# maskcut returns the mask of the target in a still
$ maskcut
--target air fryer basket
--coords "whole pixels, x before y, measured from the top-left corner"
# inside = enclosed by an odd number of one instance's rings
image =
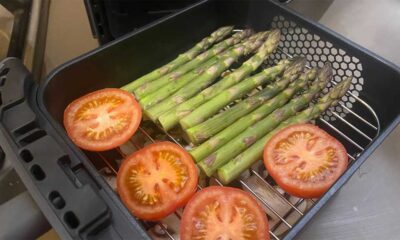
[[[7,157],[12,157],[17,170],[30,191],[53,225],[64,238],[103,239],[125,238],[148,239],[145,230],[174,239],[177,225],[180,215],[179,211],[161,223],[148,223],[135,220],[119,200],[112,188],[112,180],[118,168],[118,164],[123,156],[151,141],[162,139],[170,140],[182,145],[187,145],[176,132],[165,133],[149,122],[143,122],[138,132],[125,147],[101,153],[83,152],[71,143],[62,127],[62,118],[65,107],[73,100],[93,90],[108,87],[119,87],[165,63],[219,26],[233,24],[239,29],[248,27],[258,30],[280,28],[283,35],[278,51],[269,60],[270,64],[280,59],[300,55],[306,56],[310,66],[320,66],[325,62],[331,62],[334,69],[334,85],[347,75],[354,76],[352,87],[337,105],[315,122],[342,141],[349,153],[350,165],[346,172],[321,199],[305,200],[291,197],[281,192],[266,174],[262,166],[255,164],[251,170],[233,184],[250,192],[260,201],[269,216],[271,224],[270,233],[272,239],[292,239],[315,214],[349,178],[400,121],[398,91],[400,87],[400,71],[393,65],[316,23],[310,21],[275,3],[268,1],[204,1],[61,66],[37,87],[32,83],[28,73],[15,59],[9,59],[0,66],[2,103],[1,108],[1,127],[0,143]],[[220,184],[215,179],[211,179],[209,184]],[[10,89],[19,92],[12,95],[8,93]]]

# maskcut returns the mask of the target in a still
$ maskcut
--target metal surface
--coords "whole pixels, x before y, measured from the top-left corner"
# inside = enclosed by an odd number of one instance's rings
[[[237,180],[244,190],[250,192],[262,205],[270,219],[270,235],[272,239],[280,240],[284,235],[286,231],[292,228],[293,226],[315,202],[314,200],[307,200],[291,197],[283,192],[265,172],[264,168],[251,168],[249,176]],[[350,109],[347,113],[360,120],[360,123],[352,122],[346,119],[347,116],[342,116],[336,113],[332,109],[328,110],[337,117],[334,122],[326,121],[323,117],[319,118],[320,122],[330,128],[339,135],[343,137],[350,144],[359,150],[350,154],[348,154],[350,161],[355,161],[360,152],[364,150],[364,146],[368,145],[379,132],[379,119],[375,118],[373,123],[362,117],[357,113]],[[169,140],[174,142],[185,148],[191,146],[183,140],[179,133],[171,132],[166,132],[160,129],[151,122],[145,121],[139,128],[139,136],[135,135],[130,141],[130,146],[123,146],[117,150],[121,157],[116,162],[112,163],[111,160],[99,153],[100,159],[102,159],[109,171],[115,175],[117,174],[119,162],[128,154],[136,150],[141,148],[147,144],[152,143],[158,140]],[[337,122],[344,123],[369,142],[367,144],[359,143],[354,139],[350,137],[346,130],[337,127]],[[163,220],[162,223],[158,223],[158,228],[161,228],[167,238],[172,239],[176,239],[178,231],[176,229],[171,231],[166,223],[168,220]],[[355,96],[355,98],[363,107],[362,112],[369,112],[369,116],[376,117],[376,115],[372,108],[363,100]],[[365,124],[374,131],[374,136],[369,136],[357,127],[359,123]],[[217,179],[212,178],[207,185],[222,185]],[[281,48],[278,52],[283,52],[287,57],[292,58],[293,56],[284,52]],[[180,217],[179,213],[175,211],[175,215],[179,221]],[[298,208],[303,202],[303,209]],[[351,95],[353,93],[349,92],[347,94]],[[199,190],[203,187],[199,185]],[[113,184],[114,181],[108,181]]]

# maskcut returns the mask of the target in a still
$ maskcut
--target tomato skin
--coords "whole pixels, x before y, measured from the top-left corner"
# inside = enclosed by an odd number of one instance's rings
[[[122,163],[117,175],[117,190],[122,201],[135,217],[145,220],[154,221],[162,219],[172,213],[178,208],[184,206],[190,199],[197,189],[198,175],[197,169],[192,158],[182,147],[170,142],[155,142],[157,143],[150,144],[128,156]],[[155,159],[156,154],[163,151],[169,151],[178,155],[179,155],[181,161],[187,169],[187,173],[188,179],[182,190],[176,194],[170,194],[167,199],[163,199],[167,186],[160,183],[160,190],[162,203],[151,206],[138,203],[138,200],[131,196],[133,189],[127,181],[132,175],[130,172],[134,166],[144,165],[146,171],[154,171],[156,175],[146,176],[145,180],[149,185],[158,175],[162,175],[171,180],[174,176],[170,172],[163,170],[161,166],[159,170],[151,169],[151,164],[145,165]]]
[[[248,210],[250,210],[253,218],[256,218],[252,221],[256,224],[256,237],[252,235],[251,239],[258,240],[270,240],[268,229],[269,229],[268,220],[263,209],[255,199],[248,193],[240,189],[228,187],[216,186],[210,186],[199,191],[193,196],[186,206],[181,219],[180,228],[180,240],[189,240],[193,239],[193,235],[196,230],[197,221],[199,212],[204,210],[207,205],[211,204],[216,200],[221,202],[221,206],[227,206],[230,210],[238,206],[233,204],[243,201],[247,203]],[[222,232],[234,234],[241,234],[241,232],[243,225],[235,225],[235,222],[231,222],[225,227],[221,221],[215,224],[211,224],[211,229],[207,229],[207,234],[203,239],[215,239],[214,236],[208,236],[214,232]],[[233,224],[231,227],[228,225]],[[220,214],[224,216],[226,215]]]
[[[289,194],[301,198],[318,198],[322,196],[346,170],[348,165],[348,156],[345,147],[336,139],[315,125],[309,124],[296,124],[283,129],[276,134],[268,141],[264,149],[263,161],[268,172],[278,185]],[[293,172],[294,167],[283,167],[276,164],[273,159],[277,156],[274,151],[279,143],[283,141],[292,134],[301,131],[310,133],[322,140],[325,146],[334,149],[335,154],[335,158],[337,161],[331,171],[324,171],[322,179],[314,180],[309,179],[305,180],[294,179],[289,177]],[[303,149],[296,149],[300,156]],[[309,161],[303,158],[300,160]]]
[[[106,151],[117,147],[128,141],[134,134],[138,128],[142,117],[142,112],[139,104],[136,100],[133,94],[123,90],[114,88],[107,88],[92,92],[77,99],[68,105],[64,112],[64,117],[63,122],[67,133],[71,140],[82,149],[93,151]],[[117,133],[111,134],[107,137],[99,140],[91,139],[84,133],[82,129],[89,129],[94,123],[89,121],[80,119],[76,120],[77,116],[82,108],[91,103],[105,97],[114,98],[118,98],[124,102],[109,111],[111,112],[115,109],[116,115],[120,115],[125,114],[127,119],[125,126]],[[106,115],[112,115],[105,111],[101,112],[96,112],[96,108],[100,110],[101,104],[99,108],[98,106],[89,109],[91,115],[100,116],[100,118]],[[108,123],[114,123],[110,119]],[[100,121],[96,124],[101,126]],[[120,119],[115,116],[116,121]]]

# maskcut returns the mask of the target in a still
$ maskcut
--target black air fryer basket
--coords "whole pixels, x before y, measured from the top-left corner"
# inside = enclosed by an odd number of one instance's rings
[[[238,29],[251,28],[259,31],[271,28],[280,28],[283,36],[278,50],[270,61],[298,55],[306,56],[310,66],[320,66],[325,62],[331,62],[335,73],[333,85],[347,75],[354,75],[352,87],[338,105],[325,113],[316,123],[342,141],[349,153],[350,165],[344,174],[322,198],[313,200],[292,199],[276,191],[269,179],[265,179],[263,174],[253,169],[249,178],[260,182],[275,195],[274,201],[265,200],[246,178],[238,180],[236,185],[253,193],[263,205],[270,218],[271,226],[271,239],[292,239],[321,208],[400,122],[399,109],[400,72],[397,67],[318,24],[302,17],[280,5],[269,1],[209,1],[199,3],[60,66],[38,85],[33,82],[31,75],[19,60],[9,58],[0,63],[1,123],[0,145],[7,159],[11,161],[30,192],[50,222],[63,239],[150,239],[146,229],[154,229],[174,239],[173,229],[163,224],[142,222],[134,218],[123,205],[100,169],[110,169],[110,175],[116,170],[115,159],[121,158],[120,151],[109,151],[102,154],[82,151],[69,140],[62,125],[63,110],[71,101],[89,92],[106,87],[119,87],[169,61],[217,28],[224,25],[235,25]],[[161,138],[185,144],[179,137],[164,133],[145,122],[141,127],[137,137],[150,141]],[[275,208],[276,201],[286,206],[285,210]]]

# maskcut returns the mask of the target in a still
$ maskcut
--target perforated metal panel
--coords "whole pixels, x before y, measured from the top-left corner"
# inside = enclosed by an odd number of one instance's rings
[[[288,20],[283,16],[275,16],[271,24],[271,27],[280,29],[282,34],[281,41],[279,44],[280,50],[276,52],[272,59],[278,60],[292,56],[305,56],[311,67],[322,67],[326,62],[330,62],[334,70],[334,81],[339,82],[347,76],[353,76],[352,83],[350,87],[350,93],[354,96],[344,96],[341,101],[342,102],[335,107],[335,112],[344,117],[348,111],[341,105],[347,106],[350,110],[363,88],[364,80],[362,73],[363,67],[359,59],[346,53],[346,51],[335,46],[330,42],[313,33],[309,30],[292,21]],[[328,111],[323,116],[326,121],[333,121],[337,118],[332,113]],[[327,87],[323,90],[323,93],[327,93],[332,86],[330,82]]]

